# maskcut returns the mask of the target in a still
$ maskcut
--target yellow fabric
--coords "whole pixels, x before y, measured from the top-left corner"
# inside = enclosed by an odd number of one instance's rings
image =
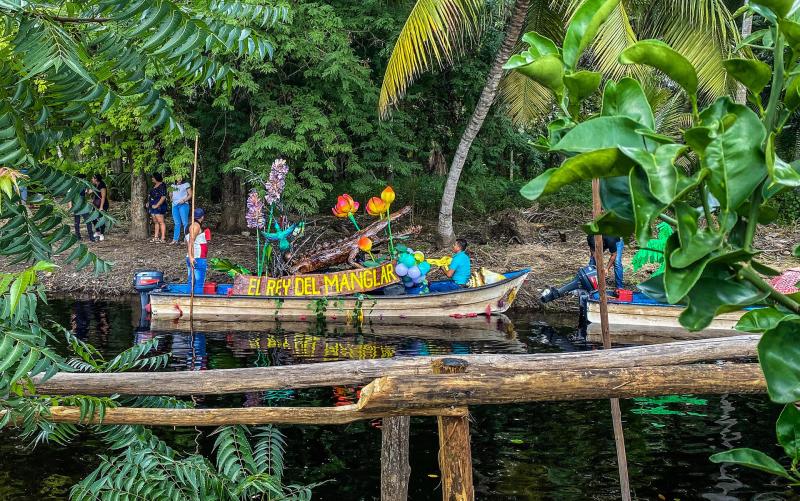
[[[480,270],[473,273],[467,285],[469,287],[478,287],[491,284],[496,283],[505,279],[504,275],[494,272],[485,268],[481,268]]]
[[[452,256],[445,256],[441,258],[427,258],[427,262],[431,264],[431,266],[438,266],[448,268],[452,260]]]

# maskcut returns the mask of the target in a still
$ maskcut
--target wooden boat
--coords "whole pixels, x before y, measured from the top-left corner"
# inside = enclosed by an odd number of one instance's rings
[[[650,328],[656,333],[661,329],[671,329],[673,333],[680,332],[689,333],[680,324],[678,318],[684,310],[683,306],[660,303],[649,298],[641,293],[635,292],[632,301],[624,302],[608,297],[608,315],[609,325],[613,333],[618,330],[630,332],[637,331],[646,334]],[[742,333],[735,330],[735,326],[745,311],[728,312],[717,316],[705,330],[721,333],[728,332],[733,335]],[[600,307],[599,300],[596,294],[589,297],[586,314],[586,318],[591,325],[600,325]],[[680,339],[688,339],[684,336]]]
[[[339,296],[335,297],[317,296],[264,296],[195,294],[193,304],[193,319],[204,321],[250,321],[291,318],[305,320],[317,318],[406,318],[463,317],[498,314],[507,311],[513,303],[530,270],[525,269],[506,273],[506,279],[492,284],[453,291],[420,295],[385,295],[379,290],[357,296]],[[168,285],[149,293],[149,302],[152,319],[157,320],[189,321],[190,294],[171,292]]]

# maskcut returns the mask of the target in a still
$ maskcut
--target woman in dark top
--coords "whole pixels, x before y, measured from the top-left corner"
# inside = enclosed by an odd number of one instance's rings
[[[108,191],[101,174],[93,174],[91,181],[95,188],[95,193],[92,202],[95,207],[99,210],[106,211],[109,209]],[[96,224],[94,234],[95,241],[96,240],[104,241],[105,223],[100,224]]]
[[[153,187],[149,193],[148,210],[154,224],[154,234],[150,242],[165,243],[165,236],[166,232],[165,217],[167,206],[166,202],[167,198],[167,190],[166,186],[163,182],[163,178],[161,174],[156,172],[152,176]]]

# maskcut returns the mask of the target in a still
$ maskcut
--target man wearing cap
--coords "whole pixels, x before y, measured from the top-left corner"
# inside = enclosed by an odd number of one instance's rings
[[[204,284],[207,266],[206,259],[203,252],[203,246],[207,245],[206,235],[202,228],[202,223],[205,217],[205,211],[201,208],[195,208],[193,215],[193,221],[185,238],[187,243],[187,256],[186,260],[188,271],[188,276],[189,286],[192,287],[192,279],[194,276],[194,291],[202,293]]]

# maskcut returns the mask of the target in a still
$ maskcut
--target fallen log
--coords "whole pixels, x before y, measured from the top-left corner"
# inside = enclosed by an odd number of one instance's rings
[[[382,411],[378,413],[358,409],[356,404],[346,406],[313,408],[305,407],[262,407],[228,408],[177,409],[119,407],[106,409],[102,425],[124,425],[143,424],[155,426],[219,426],[236,424],[251,425],[274,424],[328,425],[345,424],[360,420],[369,420],[397,414],[392,412]],[[86,423],[80,419],[80,408],[71,406],[52,406],[50,410],[50,421],[64,423]],[[464,410],[418,408],[410,411],[403,410],[402,414],[409,416],[463,416]],[[97,414],[92,424],[100,424]]]
[[[37,391],[42,394],[63,395],[73,394],[96,395],[126,394],[131,395],[185,395],[241,393],[271,389],[292,389],[346,385],[362,385],[384,376],[404,376],[429,373],[432,361],[444,356],[432,357],[416,357],[334,362],[301,365],[201,371],[118,373],[59,373],[43,383],[40,378],[34,378]],[[561,369],[590,369],[677,365],[714,360],[726,360],[756,356],[757,335],[745,335],[718,339],[710,339],[587,352],[516,355],[458,355],[469,363],[467,374],[495,374],[499,371],[508,372],[524,372]]]
[[[388,410],[398,412],[398,404],[411,412],[416,407],[454,407],[483,404],[504,404],[525,402],[623,398],[681,394],[761,393],[766,391],[766,384],[760,366],[755,363],[729,363],[725,364],[697,364],[693,365],[573,370],[547,370],[508,375],[469,375],[385,376],[363,387],[358,405],[360,409],[377,412]]]
[[[304,424],[309,425],[340,424],[386,416],[412,415],[462,417],[466,405],[518,403],[522,402],[622,398],[679,394],[764,393],[767,386],[759,365],[754,363],[694,365],[572,370],[550,370],[516,374],[493,375],[455,374],[441,375],[389,376],[378,379],[364,388],[357,404],[338,407],[307,408],[301,407],[263,407],[208,409],[171,409],[121,408],[107,409],[102,424],[142,424],[172,426],[216,426],[230,424]],[[78,407],[50,407],[51,421],[58,422],[80,423],[80,411]]]

